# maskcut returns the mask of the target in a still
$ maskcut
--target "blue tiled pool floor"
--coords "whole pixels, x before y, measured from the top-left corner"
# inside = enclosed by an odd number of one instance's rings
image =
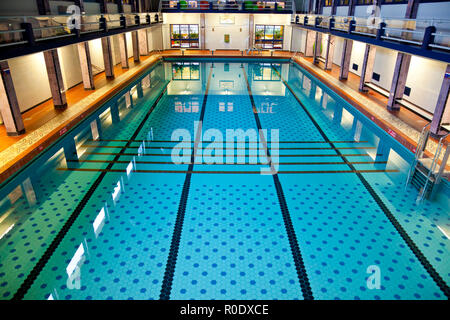
[[[445,192],[435,199],[416,205],[417,190],[404,184],[411,155],[388,136],[306,73],[289,64],[184,63],[180,73],[195,80],[176,79],[172,63],[160,64],[109,104],[94,120],[83,125],[75,137],[67,137],[43,163],[24,173],[2,189],[0,208],[0,234],[6,231],[0,239],[0,298],[89,300],[94,299],[364,299],[447,299],[450,278],[449,203]],[[268,154],[263,142],[254,150],[255,145],[233,145],[234,161],[245,159],[243,164],[227,163],[228,155],[208,148],[218,132],[225,138],[227,129],[256,131],[267,128]],[[179,147],[180,128],[192,140],[186,143],[187,160],[180,164],[173,163],[171,153]],[[259,174],[262,168],[268,169],[267,160],[280,161],[276,174]],[[193,154],[195,145],[197,152],[208,150],[218,163],[206,164],[208,157]],[[279,131],[279,141],[273,141],[272,129]],[[132,106],[126,103],[127,91],[133,101]],[[119,113],[112,115],[114,102]]]

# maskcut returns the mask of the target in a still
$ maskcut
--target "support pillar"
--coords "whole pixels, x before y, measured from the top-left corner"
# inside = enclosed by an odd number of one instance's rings
[[[254,14],[249,14],[249,39],[248,48],[252,48],[253,47],[254,39]]]
[[[139,82],[136,86],[137,91],[137,95],[139,99],[142,99],[144,96],[142,82]]]
[[[319,32],[315,32],[314,46],[313,51],[313,63],[315,64],[319,62],[318,58],[320,57],[320,51],[322,40],[322,34]]]
[[[51,91],[54,105],[55,108],[60,109],[67,107],[67,103],[65,90],[59,60],[57,49],[51,49],[43,52]]]
[[[7,135],[12,136],[16,136],[25,133],[25,130],[22,117],[20,110],[11,75],[8,63],[7,61],[1,61],[0,64],[1,81],[0,82],[0,112],[6,129]]]
[[[142,56],[146,56],[149,54],[148,41],[148,29],[141,29],[137,31],[138,35],[139,53]]]
[[[123,5],[123,0],[115,0],[116,4],[117,4],[118,12],[118,13],[122,13],[124,12]]]
[[[76,144],[74,139],[68,139],[64,142],[63,146],[63,150],[66,161],[67,162],[69,163],[74,162],[78,162],[79,160],[79,158],[77,152]]]
[[[110,108],[112,123],[116,123],[120,122],[119,105],[117,101],[116,102],[112,104]]]
[[[339,80],[344,80],[348,78],[348,74],[349,70],[351,55],[352,51],[353,41],[348,39],[344,39],[343,51],[342,52],[341,65],[339,77]]]
[[[375,62],[376,48],[375,46],[366,44],[366,46],[362,65],[360,81],[359,90],[362,91],[367,91],[367,89],[365,89],[365,83],[370,82],[372,78],[374,62]]]
[[[205,44],[206,42],[206,36],[205,19],[205,15],[206,14],[202,13],[200,15],[200,48],[201,50],[205,50],[206,46]]]
[[[138,62],[140,61],[139,46],[139,42],[138,33],[137,31],[133,31],[131,34],[132,40],[133,56],[134,62]]]
[[[440,128],[445,112],[445,108],[448,104],[448,100],[450,84],[450,64],[448,64],[446,70],[443,81],[441,87],[437,103],[433,116],[430,129],[431,133],[435,135],[439,135]],[[448,116],[448,109],[447,114]],[[449,120],[445,119],[447,121]]]
[[[316,33],[315,31],[307,30],[306,40],[305,47],[305,55],[306,57],[310,57],[314,55],[314,45],[316,37]]]
[[[108,12],[107,1],[105,0],[98,0],[98,1],[100,5],[100,12],[103,14],[107,14]]]
[[[95,88],[93,75],[91,59],[89,47],[89,43],[87,42],[82,42],[77,44],[79,56],[81,72],[83,81],[84,89],[89,90],[94,90]]]
[[[390,110],[398,110],[400,107],[396,101],[402,98],[405,88],[409,67],[410,65],[411,55],[399,52],[398,51],[394,72],[392,83],[389,96],[387,107]]]
[[[105,37],[101,38],[103,57],[105,69],[105,74],[107,78],[114,78],[114,67],[112,55],[111,38],[109,37]]]
[[[39,15],[47,15],[51,13],[49,2],[49,0],[36,0],[37,7],[38,9]]]
[[[85,14],[84,0],[74,0],[74,4],[80,8],[80,10],[81,14]]]
[[[329,34],[328,37],[327,41],[327,45],[325,59],[325,70],[330,70],[332,69],[334,53],[335,45],[335,36],[333,36]]]
[[[121,59],[121,65],[123,69],[129,68],[128,57],[127,45],[126,34],[124,33],[122,33],[118,35],[119,46]]]

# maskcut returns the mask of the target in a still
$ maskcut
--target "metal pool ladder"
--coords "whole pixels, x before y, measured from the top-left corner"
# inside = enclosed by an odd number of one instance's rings
[[[425,154],[426,145],[430,137],[430,123],[423,127],[416,149],[415,158],[410,167],[407,178],[406,185],[410,183],[420,191],[417,200],[418,204],[425,198],[432,198],[432,197],[443,177],[450,177],[450,172],[446,168],[450,153],[449,143],[445,140],[450,134],[448,133],[440,138],[434,156],[428,158]],[[440,162],[440,156],[443,152],[443,156]]]

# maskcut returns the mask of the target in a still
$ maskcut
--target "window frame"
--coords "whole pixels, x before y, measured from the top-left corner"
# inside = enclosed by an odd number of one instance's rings
[[[199,25],[200,24],[170,24],[170,42],[171,48],[186,49],[193,48],[198,49],[200,48]],[[186,38],[182,38],[181,34],[181,30],[182,26],[186,26],[188,31],[187,32],[188,37]],[[175,25],[176,26],[178,27],[178,32],[179,38],[175,38],[173,37],[174,33],[173,30]],[[197,32],[191,32],[191,26],[196,26],[196,28]],[[183,47],[182,44],[184,43],[188,43],[188,47]],[[196,38],[191,37],[191,34],[197,34]],[[175,42],[179,42],[179,45],[175,45]]]
[[[285,30],[284,25],[273,25],[257,24],[255,25],[254,34],[254,45],[260,44],[264,47],[261,48],[264,49],[283,50],[284,44],[284,32]],[[274,39],[275,27],[280,27],[281,29],[281,36],[280,40],[276,40]],[[261,39],[256,40],[256,32],[258,28],[259,27],[263,27],[263,31]],[[272,39],[265,39],[266,37],[266,31],[267,27],[272,27]],[[281,45],[280,49],[275,47],[275,43],[280,44],[282,44]],[[270,48],[265,46],[267,44],[272,45]]]

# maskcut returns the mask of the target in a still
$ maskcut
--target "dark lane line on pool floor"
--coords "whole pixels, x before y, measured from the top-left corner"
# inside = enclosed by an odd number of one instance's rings
[[[355,172],[357,176],[388,219],[403,239],[419,261],[446,297],[450,299],[450,289],[438,272],[434,268],[425,256],[420,250],[400,224],[392,213],[365,178],[362,176],[361,172]],[[321,128],[312,115],[290,86],[276,69],[272,65],[272,68],[278,75],[282,82],[297,101],[298,103],[308,116],[316,127],[324,139],[329,142],[331,146],[335,145],[330,141],[325,133]],[[354,166],[343,156],[342,157],[343,161],[353,170],[355,170]],[[340,155],[340,151],[336,147],[335,152]]]
[[[272,174],[281,211],[292,254],[296,269],[303,297],[306,300],[314,300],[313,294],[306,270],[306,269],[292,222],[287,204],[282,187],[277,174]],[[261,133],[262,128],[248,79],[244,68],[242,65],[242,69],[247,88],[248,93],[252,107],[253,113],[259,132],[261,141],[265,146],[265,151],[269,160],[269,163],[272,163],[269,151],[265,137]],[[272,165],[271,168],[273,171]]]
[[[201,134],[202,130],[201,125],[203,122],[212,73],[212,68],[211,66],[208,78],[205,91],[199,120],[200,124],[197,128],[195,139],[194,147],[191,154],[191,158],[183,187],[175,224],[169,252],[161,290],[160,295],[160,300],[169,300],[172,288],[175,269],[180,243],[181,236],[190,187],[191,179],[197,147],[200,142]]]
[[[95,191],[102,181],[108,171],[101,171],[100,174],[80,201],[77,206],[44,253],[12,298],[14,300],[22,300],[26,294],[57,248],[85,206],[88,202]],[[168,82],[167,82],[162,89],[160,93],[134,132],[130,140],[122,151],[124,151],[131,141],[135,139],[152,112],[167,90]],[[111,169],[114,163],[109,163],[106,169]],[[118,160],[121,154],[117,154],[114,160]]]

